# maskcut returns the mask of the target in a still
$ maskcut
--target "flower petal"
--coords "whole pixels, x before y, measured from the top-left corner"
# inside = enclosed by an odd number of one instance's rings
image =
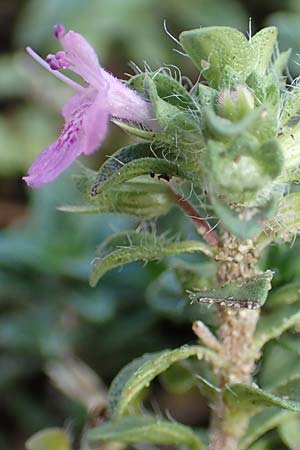
[[[68,31],[60,40],[61,44],[67,55],[71,63],[71,69],[83,78],[89,84],[102,89],[106,84],[105,80],[101,75],[100,66],[97,55],[93,48],[85,38],[80,34],[73,31]]]
[[[83,122],[83,126],[85,134],[85,145],[83,151],[86,155],[93,153],[102,143],[105,138],[108,129],[109,115],[108,111],[106,98],[105,94],[98,94],[93,103],[90,107],[85,116]]]
[[[67,118],[66,122],[61,134],[57,140],[43,151],[35,160],[29,169],[28,174],[24,179],[28,185],[35,188],[39,187],[46,183],[52,181],[68,167],[69,167],[78,156],[83,153],[91,153],[103,139],[106,129],[102,123],[101,133],[94,133],[91,137],[86,133],[91,132],[86,125],[89,117],[94,120],[98,117],[99,113],[95,113],[94,101],[86,97],[82,97],[80,102],[75,96],[70,100],[74,103],[73,110],[68,103],[69,112],[63,111]],[[77,107],[74,106],[78,101]],[[95,141],[98,137],[98,142]]]
[[[128,87],[119,80],[111,75],[106,73],[109,77],[109,95],[108,93],[110,111],[111,115],[115,117],[141,123],[146,125],[153,121],[154,117],[152,110],[151,104],[138,95],[135,91]]]

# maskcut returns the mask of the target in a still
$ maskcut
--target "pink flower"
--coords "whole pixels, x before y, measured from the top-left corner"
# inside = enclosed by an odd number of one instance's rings
[[[64,51],[60,51],[53,55],[48,55],[45,61],[30,48],[27,48],[28,53],[38,62],[57,77],[71,86],[76,92],[64,107],[62,113],[66,122],[58,139],[44,150],[35,160],[29,169],[28,174],[24,179],[31,187],[37,188],[53,180],[67,168],[81,154],[90,155],[102,144],[107,132],[109,117],[140,123],[151,129],[151,123],[153,119],[151,105],[131,89],[127,87],[119,80],[104,70],[100,65],[96,54],[94,50],[84,37],[73,31],[65,32],[63,25],[56,25],[54,29],[55,36],[60,42]],[[66,67],[78,75],[86,82],[86,87],[79,84],[57,71]]]

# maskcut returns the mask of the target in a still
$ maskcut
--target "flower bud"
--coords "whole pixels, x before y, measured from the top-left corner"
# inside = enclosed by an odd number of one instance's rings
[[[220,93],[217,102],[217,113],[221,116],[234,122],[235,122],[243,118],[249,112],[254,109],[254,98],[252,94],[249,89],[244,86],[238,86],[237,88],[223,89]]]

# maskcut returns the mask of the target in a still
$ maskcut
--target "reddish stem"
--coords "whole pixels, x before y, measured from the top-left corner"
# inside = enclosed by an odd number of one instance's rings
[[[200,217],[198,211],[186,200],[179,195],[177,193],[173,192],[174,197],[178,205],[192,221],[196,225],[197,230],[210,245],[217,246],[219,245],[220,241],[217,236],[214,232],[210,227],[210,226],[204,219]]]

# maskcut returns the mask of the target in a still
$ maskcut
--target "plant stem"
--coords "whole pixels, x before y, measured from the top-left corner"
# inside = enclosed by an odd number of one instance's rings
[[[219,385],[221,389],[230,384],[239,383],[251,384],[252,374],[255,367],[255,362],[258,356],[253,349],[253,336],[259,316],[259,310],[251,310],[243,309],[237,310],[219,306],[219,340],[221,345],[220,356],[222,362],[221,367],[218,371]],[[233,236],[225,232],[216,258],[218,265],[218,277],[220,285],[224,285],[229,282],[244,281],[257,273],[255,267],[258,257],[253,241],[240,242]],[[237,414],[225,405],[221,393],[212,407],[211,430],[210,450],[236,450],[240,439],[245,432],[249,419],[247,414]]]
[[[219,240],[217,236],[206,220],[201,217],[198,212],[193,206],[193,205],[181,196],[172,190],[175,200],[178,205],[184,212],[186,216],[190,218],[196,227],[198,233],[202,235],[205,240],[212,246],[218,246]]]

